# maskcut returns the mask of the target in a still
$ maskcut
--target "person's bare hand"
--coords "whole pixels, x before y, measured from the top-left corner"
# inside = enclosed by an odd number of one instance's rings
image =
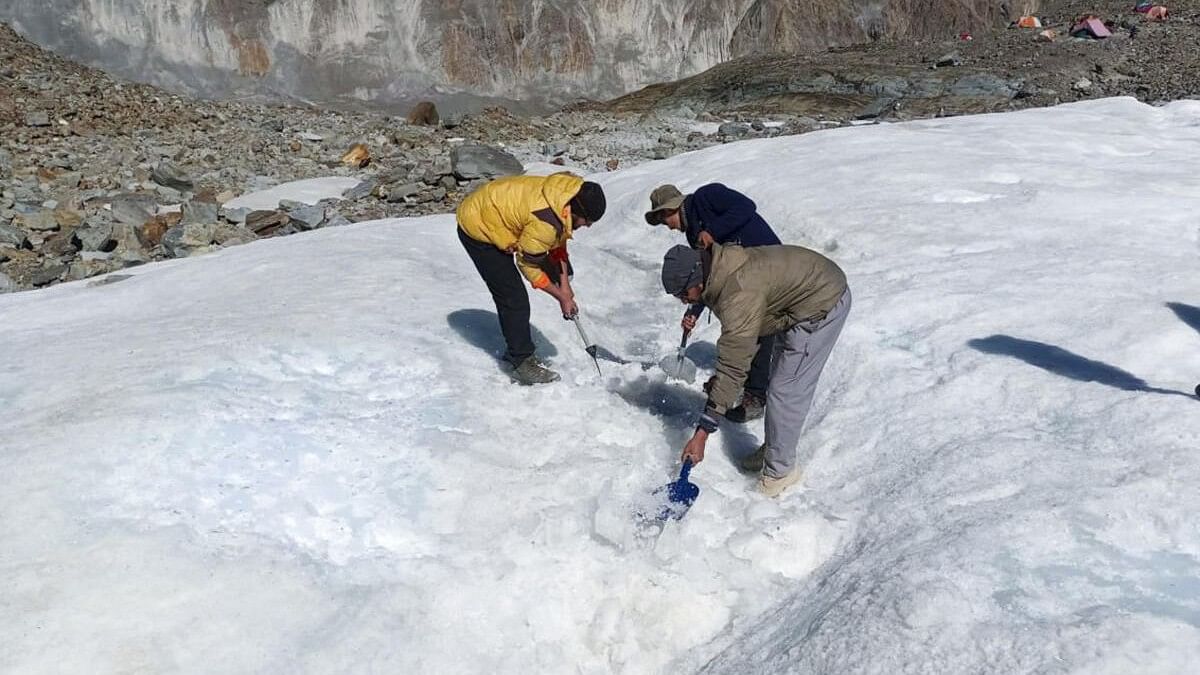
[[[684,447],[680,460],[685,462],[689,461],[695,466],[704,460],[705,448],[708,433],[702,429],[697,429],[693,436]]]
[[[695,328],[697,321],[697,316],[690,314],[685,314],[681,322],[681,328],[686,333],[690,333]]]
[[[564,319],[573,319],[578,313],[578,307],[573,297],[564,297],[559,299],[560,307]]]
[[[701,231],[698,236],[698,239],[701,247],[706,249],[710,247],[715,242],[712,236],[709,232],[705,231]]]

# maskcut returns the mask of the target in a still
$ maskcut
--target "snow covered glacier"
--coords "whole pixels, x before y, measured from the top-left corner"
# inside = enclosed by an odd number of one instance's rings
[[[1191,673],[1200,659],[1200,404],[1190,392],[1200,376],[1200,292],[1195,275],[1200,239],[1200,101],[1155,108],[1116,98],[1016,113],[851,128],[737,143],[596,176],[610,194],[610,214],[572,243],[578,297],[597,343],[630,363],[603,361],[601,377],[553,302],[532,299],[537,343],[564,381],[536,389],[512,386],[498,364],[501,344],[489,295],[457,242],[452,215],[375,222],[306,233],[128,270],[113,284],[84,281],[0,297],[0,672],[595,673]],[[823,249],[847,271],[856,306],[824,375],[804,442],[817,449],[803,486],[774,501],[762,498],[730,458],[755,447],[763,425],[725,425],[692,475],[703,491],[687,517],[656,535],[638,536],[630,505],[670,478],[703,398],[697,389],[640,366],[675,350],[681,306],[661,292],[658,264],[675,237],[641,221],[650,189],[667,179],[687,189],[718,179],[750,194],[784,240]],[[709,369],[719,325],[701,323],[690,354]]]
[[[456,97],[533,100],[554,108],[577,98],[608,98],[649,84],[694,74],[735,56],[764,51],[782,51],[861,41],[889,32],[916,36],[997,22],[1008,5],[997,0],[937,1],[914,10],[908,3],[889,0],[822,0],[801,5],[787,0],[454,0],[3,0],[0,17],[43,46],[123,76],[184,91],[220,96],[259,92],[325,101],[341,98],[401,102],[428,95],[453,103]]]

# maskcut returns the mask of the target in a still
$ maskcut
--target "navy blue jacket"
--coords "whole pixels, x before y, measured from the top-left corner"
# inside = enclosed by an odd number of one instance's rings
[[[706,230],[717,244],[735,244],[745,247],[783,244],[780,239],[765,220],[756,212],[756,205],[750,198],[720,183],[711,183],[701,187],[685,199],[682,206],[684,231],[690,246],[694,248],[699,247],[699,233]]]
[[[783,243],[766,221],[757,213],[754,201],[739,192],[719,183],[710,183],[699,188],[692,194],[686,197],[681,208],[684,230],[689,245],[693,248],[699,248],[699,233],[707,230],[717,244],[735,244],[745,247],[779,245]],[[689,307],[687,314],[698,317],[706,307],[701,302]]]

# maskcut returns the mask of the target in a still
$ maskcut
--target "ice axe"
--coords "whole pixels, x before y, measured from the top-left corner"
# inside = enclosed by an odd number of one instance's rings
[[[598,349],[596,345],[589,340],[582,321],[581,313],[577,312],[574,316],[570,317],[574,324],[587,353],[592,358],[598,373],[602,378],[602,373],[598,361]]]

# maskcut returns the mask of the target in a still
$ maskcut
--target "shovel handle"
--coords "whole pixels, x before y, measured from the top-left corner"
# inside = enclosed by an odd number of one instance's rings
[[[681,340],[679,348],[682,351],[686,346],[690,335],[690,331],[684,331]]]
[[[683,463],[680,474],[680,480],[685,482],[689,480],[690,473],[694,465],[690,460],[685,460]]]

